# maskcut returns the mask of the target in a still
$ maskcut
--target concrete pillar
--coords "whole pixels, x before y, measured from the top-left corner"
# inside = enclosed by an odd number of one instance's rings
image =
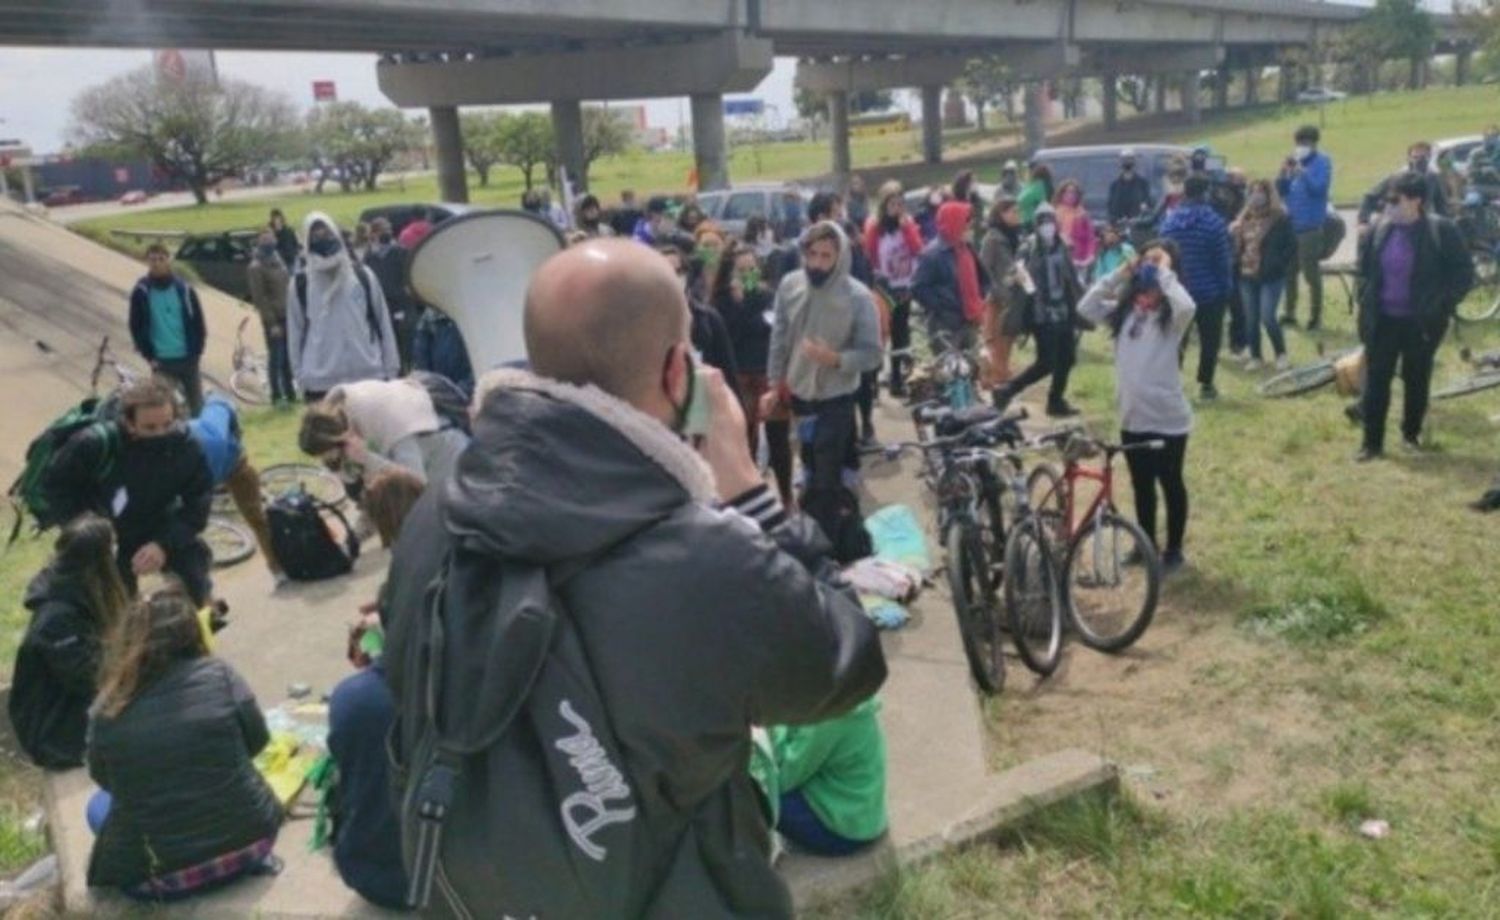
[[[1464,86],[1468,82],[1472,53],[1471,49],[1465,48],[1458,51],[1455,56],[1455,86]]]
[[[1183,74],[1180,78],[1180,90],[1182,102],[1182,108],[1187,120],[1190,124],[1198,124],[1201,120],[1201,112],[1199,98],[1199,73],[1195,71],[1190,71]]]
[[[580,193],[587,191],[587,179],[585,167],[585,147],[581,103],[577,100],[560,100],[551,103],[551,113],[558,161],[565,170],[575,192]]]
[[[1101,79],[1101,98],[1104,127],[1106,131],[1113,131],[1117,128],[1118,120],[1118,76],[1110,72]]]
[[[827,103],[830,127],[830,139],[832,154],[832,172],[841,182],[852,173],[852,160],[849,129],[849,97],[846,91],[835,91],[828,94]]]
[[[941,162],[942,154],[942,85],[928,85],[921,88],[922,113],[922,145],[924,162],[928,164],[937,164]]]
[[[718,93],[699,93],[690,97],[694,149],[699,189],[706,191],[727,188],[729,184],[727,149],[724,121],[722,95]]]
[[[1216,72],[1214,87],[1213,105],[1216,111],[1222,111],[1227,110],[1229,103],[1229,94],[1232,72],[1228,64],[1224,63],[1220,65]]]
[[[1044,84],[1039,81],[1026,83],[1024,92],[1025,145],[1028,157],[1033,155],[1046,145],[1044,110]]]
[[[1253,66],[1246,69],[1245,75],[1244,104],[1248,106],[1255,106],[1258,102],[1260,77],[1262,72],[1260,67]]]
[[[1283,63],[1278,66],[1279,78],[1278,96],[1280,102],[1290,102],[1294,97],[1296,92],[1295,85],[1295,71],[1296,65],[1289,63]]]
[[[1156,75],[1155,100],[1154,111],[1158,113],[1166,112],[1167,102],[1167,77],[1164,75]]]
[[[457,106],[446,105],[429,107],[429,116],[436,153],[439,193],[441,200],[446,202],[465,203],[469,201],[462,135]]]
[[[20,170],[23,184],[25,199],[27,204],[35,204],[36,200],[33,174],[31,165],[27,164],[22,166]]]

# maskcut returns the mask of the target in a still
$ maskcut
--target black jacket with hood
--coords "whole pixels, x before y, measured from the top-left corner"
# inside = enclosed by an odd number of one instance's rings
[[[1426,213],[1415,225],[1415,260],[1410,281],[1412,293],[1423,335],[1435,346],[1445,334],[1448,321],[1473,286],[1475,278],[1473,265],[1461,232],[1453,221]],[[1392,222],[1382,221],[1372,232],[1361,236],[1358,263],[1359,332],[1362,343],[1369,343],[1382,308],[1383,271],[1381,255],[1393,229]]]
[[[699,456],[659,422],[592,387],[580,388],[504,369],[487,376],[473,440],[444,491],[430,490],[409,515],[394,551],[385,604],[389,627],[386,661],[401,720],[408,720],[421,640],[429,615],[425,594],[450,547],[480,557],[480,565],[450,570],[447,598],[492,598],[481,582],[512,564],[555,568],[589,560],[556,589],[562,615],[545,660],[514,662],[515,670],[542,669],[501,743],[528,746],[533,756],[508,760],[493,751],[464,758],[443,835],[433,909],[456,898],[489,916],[716,918],[791,916],[790,894],[770,863],[768,827],[748,772],[751,725],[808,723],[843,713],[874,693],[886,675],[879,638],[849,588],[838,583],[805,517],[786,518],[770,494],[742,506],[757,517],[715,508],[713,476]],[[568,751],[570,729],[546,721],[570,702],[548,691],[581,675],[596,687],[605,726],[589,725],[605,746],[591,775],[623,778],[628,787],[615,817],[583,843],[566,819],[576,780],[564,770],[560,789],[534,777],[557,748]],[[449,643],[445,671],[467,677],[442,686],[467,695],[496,680],[492,661],[518,645],[535,646],[522,616],[507,611],[502,578],[490,621],[515,623],[478,642]],[[621,848],[637,882],[591,891],[583,882],[623,838],[650,841],[642,850]],[[500,802],[489,790],[547,788],[523,802]],[[485,817],[508,808],[515,817],[509,832]],[[397,750],[411,751],[416,742],[404,724]],[[409,868],[414,830],[407,824]],[[583,856],[591,842],[600,855]]]
[[[42,570],[28,585],[24,602],[32,617],[16,656],[8,711],[19,744],[34,763],[48,769],[65,769],[82,765],[89,708],[97,692],[102,627],[76,574],[52,565]]]

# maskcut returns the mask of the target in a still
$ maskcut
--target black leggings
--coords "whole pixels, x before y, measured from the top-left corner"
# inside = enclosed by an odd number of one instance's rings
[[[776,421],[769,420],[764,422],[764,426],[769,458],[769,464],[776,480],[778,489],[784,504],[790,505],[792,499],[793,459],[790,441],[791,422],[786,420]]]
[[[1038,357],[1028,368],[1006,385],[1007,391],[1016,396],[1033,384],[1050,375],[1051,381],[1048,396],[1048,406],[1055,405],[1063,401],[1072,367],[1076,358],[1076,337],[1071,323],[1049,323],[1036,326],[1033,332]]]
[[[1189,510],[1189,499],[1184,477],[1184,464],[1188,436],[1122,431],[1120,440],[1126,445],[1153,440],[1165,441],[1165,449],[1129,451],[1125,454],[1133,487],[1138,522],[1157,547],[1162,547],[1157,539],[1156,516],[1156,488],[1159,481],[1165,499],[1167,526],[1166,553],[1181,553]]]
[[[874,438],[873,410],[875,398],[878,386],[878,371],[872,371],[861,375],[861,381],[860,388],[857,392],[857,403],[861,436],[865,438]]]

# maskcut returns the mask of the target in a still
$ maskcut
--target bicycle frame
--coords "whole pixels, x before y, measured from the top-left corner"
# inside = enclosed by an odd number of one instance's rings
[[[1039,504],[1042,508],[1051,503],[1059,487],[1063,493],[1064,518],[1062,534],[1069,543],[1082,531],[1085,522],[1101,517],[1105,512],[1116,510],[1113,498],[1113,467],[1115,452],[1106,449],[1104,465],[1098,468],[1086,466],[1076,460],[1069,460],[1065,463],[1063,479],[1060,485],[1049,492]],[[1082,515],[1078,515],[1077,496],[1079,482],[1094,482],[1099,484],[1100,490],[1093,498]]]

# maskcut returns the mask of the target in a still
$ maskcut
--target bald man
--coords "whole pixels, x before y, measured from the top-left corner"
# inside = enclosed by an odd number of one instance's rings
[[[441,647],[438,719],[461,744],[488,738],[462,765],[450,798],[426,761],[408,762],[403,831],[408,855],[435,829],[413,812],[444,813],[436,863],[410,865],[415,891],[435,877],[443,898],[493,916],[790,917],[792,901],[770,863],[767,815],[747,772],[751,724],[807,723],[845,712],[874,693],[886,675],[879,641],[853,594],[839,581],[809,520],[787,515],[751,460],[742,412],[718,372],[694,367],[684,289],[662,255],[632,242],[595,239],[560,253],[536,271],[528,292],[523,327],[532,371],[494,371],[481,380],[472,445],[444,490],[430,490],[409,517],[394,551],[386,600],[388,673],[401,713],[401,751],[431,751],[423,652],[433,608],[454,638]],[[683,434],[697,387],[711,406],[708,431],[697,451]],[[535,594],[544,570],[556,586],[555,620]],[[427,587],[445,570],[442,592],[429,600]]]

